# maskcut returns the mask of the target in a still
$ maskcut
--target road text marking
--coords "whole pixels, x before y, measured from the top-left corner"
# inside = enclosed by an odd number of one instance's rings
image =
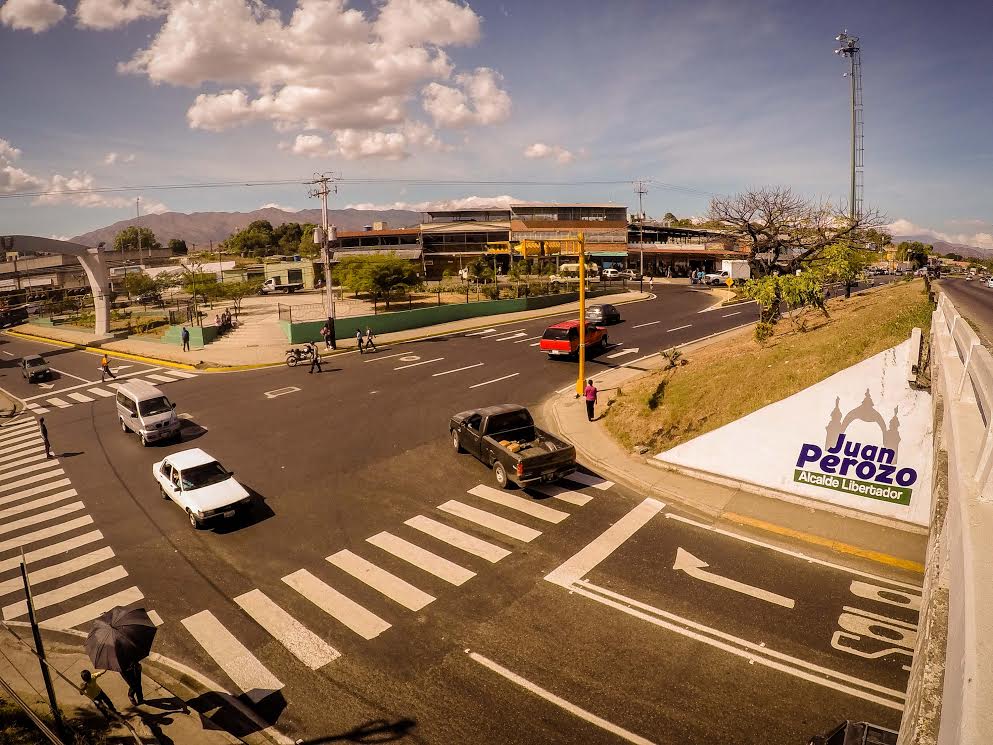
[[[281,396],[300,391],[301,389],[295,386],[288,386],[283,388],[268,391],[264,394],[267,399],[272,399]]]

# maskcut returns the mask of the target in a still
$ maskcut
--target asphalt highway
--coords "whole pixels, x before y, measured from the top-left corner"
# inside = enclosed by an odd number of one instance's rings
[[[962,278],[949,278],[940,280],[936,283],[946,292],[960,313],[971,321],[987,346],[993,345],[993,288],[987,287],[984,282],[977,280],[966,281]]]
[[[305,366],[181,378],[141,364],[116,372],[160,383],[184,419],[183,443],[144,448],[120,430],[111,398],[89,391],[100,387],[95,355],[0,337],[0,386],[43,407],[57,461],[40,460],[32,422],[0,430],[0,587],[4,616],[18,613],[9,562],[21,545],[33,553],[41,620],[80,618],[112,597],[140,603],[163,618],[155,649],[206,674],[245,699],[289,736],[317,742],[381,721],[418,743],[618,742],[798,743],[844,718],[898,725],[920,592],[911,578],[879,573],[876,565],[837,566],[812,553],[792,554],[711,529],[675,506],[644,507],[644,496],[587,474],[548,492],[494,492],[491,472],[469,456],[454,454],[447,437],[447,417],[459,410],[508,401],[530,405],[576,380],[576,363],[549,360],[534,345],[551,319],[537,319],[330,358],[321,374],[309,375]],[[609,328],[610,348],[589,363],[588,375],[756,319],[754,304],[709,310],[713,297],[681,286],[662,286],[653,300],[621,305],[622,323]],[[212,530],[194,531],[177,505],[160,498],[150,470],[165,454],[196,446],[219,458],[256,497],[250,515]],[[56,387],[43,391],[20,380],[16,360],[40,351],[61,371]],[[607,553],[593,565],[582,557],[592,543]],[[620,540],[608,534],[617,523],[634,528]],[[62,481],[61,493],[45,495],[44,487]]]

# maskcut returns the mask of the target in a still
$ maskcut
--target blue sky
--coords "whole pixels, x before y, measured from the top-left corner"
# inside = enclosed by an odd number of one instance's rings
[[[848,85],[833,37],[845,28],[862,38],[865,106],[865,200],[910,231],[993,249],[993,74],[993,5],[987,3],[603,2],[545,0],[541,2],[418,0],[272,2],[251,14],[242,0],[8,0],[0,6],[0,192],[57,191],[46,198],[0,199],[0,231],[70,236],[132,215],[135,192],[89,195],[87,187],[299,178],[328,169],[348,178],[566,182],[562,185],[341,184],[336,205],[411,205],[472,197],[510,196],[529,200],[612,201],[636,206],[631,180],[654,178],[645,201],[648,214],[702,215],[710,193],[729,193],[751,186],[783,183],[813,197],[846,199],[848,178]],[[141,192],[145,208],[183,211],[248,210],[270,203],[296,208],[317,206],[302,186]]]

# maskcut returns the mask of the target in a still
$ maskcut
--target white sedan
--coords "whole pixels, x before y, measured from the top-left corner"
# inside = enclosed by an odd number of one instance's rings
[[[192,526],[197,529],[203,528],[209,519],[233,517],[238,511],[250,508],[251,496],[218,461],[198,447],[172,454],[152,466],[153,476],[160,486],[162,498],[174,500],[187,514]]]

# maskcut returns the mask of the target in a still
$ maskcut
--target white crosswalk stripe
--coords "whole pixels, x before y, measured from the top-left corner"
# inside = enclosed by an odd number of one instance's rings
[[[569,517],[569,513],[553,509],[526,499],[508,494],[504,491],[483,485],[478,485],[467,492],[473,495],[532,516],[542,520],[556,524]]]
[[[47,403],[58,408],[68,408],[73,405],[57,397],[47,398]]]
[[[61,563],[30,571],[29,576],[33,591],[39,585],[47,581],[68,575],[114,557],[114,551],[109,547],[104,547]],[[23,582],[20,576],[0,582],[0,596],[23,591]]]
[[[430,536],[478,557],[494,563],[511,554],[511,551],[478,538],[472,535],[422,515],[419,515],[405,521],[405,524]]]
[[[40,561],[61,554],[67,553],[75,549],[103,539],[103,534],[98,530],[93,530],[75,537],[25,553],[24,558],[30,567],[33,562]],[[21,562],[21,556],[19,554],[6,560],[0,561],[0,572],[5,572],[18,568]]]
[[[8,438],[14,434],[29,429],[37,429],[36,423],[33,419],[25,418],[23,420],[0,427],[0,442]]]
[[[499,516],[453,500],[449,501],[439,506],[439,509],[502,534],[525,542],[529,542],[541,535],[541,532]]]
[[[301,569],[282,578],[284,582],[329,615],[356,633],[368,640],[376,637],[391,627],[389,623],[325,583],[305,569]]]
[[[161,383],[174,382],[176,379],[172,377],[168,377],[163,375],[157,374],[148,374],[146,377],[154,381],[161,382]]]
[[[396,602],[413,611],[419,610],[434,601],[434,597],[387,571],[346,549],[325,558],[326,560]]]
[[[611,481],[605,480],[598,476],[592,475],[577,471],[567,477],[567,480],[590,486],[599,490],[606,491],[615,484]]]
[[[32,402],[27,404],[26,407],[33,412],[39,414],[45,414],[51,410],[46,407],[44,407]]]
[[[179,378],[188,379],[197,377],[197,375],[195,374],[180,370],[170,368],[168,371],[169,374]]]
[[[0,492],[5,492],[14,490],[26,485],[39,482],[57,476],[64,475],[64,471],[58,467],[53,470],[38,474],[16,481],[4,483],[0,484]]]
[[[340,652],[329,645],[322,639],[303,625],[259,590],[255,589],[233,599],[251,617],[302,662],[310,668],[315,670],[328,664],[341,656]]]
[[[91,402],[94,400],[93,398],[84,394],[77,392],[71,392],[66,395],[70,398],[82,403]]]
[[[263,694],[282,689],[284,685],[243,645],[224,627],[210,611],[205,610],[182,620],[182,623],[193,637],[243,693],[257,692],[261,701]]]
[[[51,468],[50,459],[46,459],[39,463],[34,463],[10,470],[5,470],[0,473],[0,481],[6,481],[13,478],[42,470]]]
[[[48,505],[57,503],[76,496],[77,492],[73,489],[63,491],[47,495],[43,497],[0,510],[0,521],[13,515],[38,509]],[[4,527],[0,524],[0,531]]]
[[[70,479],[60,479],[47,483],[0,498],[0,505],[20,501],[29,497],[44,493],[64,486],[71,486]],[[75,495],[74,489],[72,494]]]
[[[0,534],[12,532],[16,531],[22,528],[40,523],[58,519],[66,515],[83,510],[84,506],[81,500],[49,511],[34,514],[17,520],[9,521],[0,524]]]
[[[11,538],[0,542],[0,553],[16,548],[69,532],[83,526],[92,524],[93,518],[87,515],[69,521]]]
[[[40,435],[36,429],[29,431],[23,431],[12,436],[0,444],[5,448],[11,447],[23,443],[36,441],[40,439]]]
[[[49,606],[63,602],[128,576],[126,570],[119,565],[96,574],[87,576],[77,581],[47,592],[32,594],[33,602],[36,610],[41,610]],[[22,600],[3,607],[2,614],[5,621],[28,614],[26,601]]]
[[[566,489],[556,485],[534,485],[527,488],[543,494],[577,506],[583,506],[593,499],[593,497],[582,493]]]
[[[382,532],[366,539],[368,542],[414,565],[421,569],[454,585],[460,585],[472,578],[476,573],[388,532]]]
[[[133,586],[58,616],[40,622],[39,625],[46,628],[59,629],[70,629],[92,621],[113,608],[119,606],[124,607],[141,601],[144,597],[140,590]]]
[[[5,455],[0,455],[0,463],[5,463],[37,453],[44,454],[44,449],[40,439],[36,442],[28,442],[18,446],[16,450],[12,450],[4,448]]]
[[[9,461],[5,463],[0,463],[0,475],[9,470],[26,464],[46,459],[43,447],[40,450],[28,455],[22,454],[19,460]],[[2,457],[0,461],[4,460]]]
[[[89,393],[99,397],[107,398],[114,397],[116,393],[100,388],[93,388],[86,391]]]

